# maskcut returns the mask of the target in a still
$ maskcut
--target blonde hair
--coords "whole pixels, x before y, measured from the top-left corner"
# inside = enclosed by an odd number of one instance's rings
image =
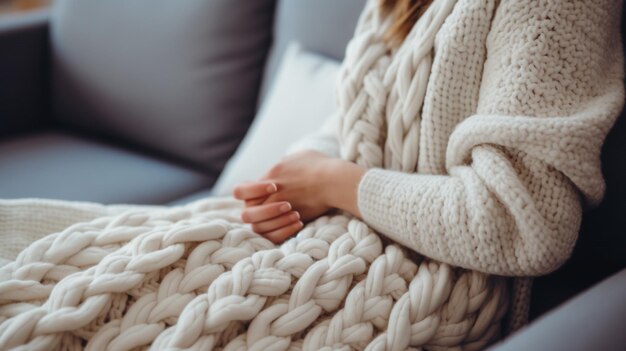
[[[406,37],[415,23],[426,10],[432,2],[432,0],[380,0],[380,5],[384,15],[390,15],[394,17],[392,24],[384,35],[384,39],[392,46],[399,46]]]

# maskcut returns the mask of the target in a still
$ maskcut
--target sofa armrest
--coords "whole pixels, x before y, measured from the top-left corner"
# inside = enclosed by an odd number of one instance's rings
[[[623,351],[626,344],[626,334],[623,329],[626,324],[626,268],[544,316],[504,341],[489,349],[493,351],[560,350],[576,351],[583,350]]]
[[[46,124],[48,119],[49,64],[48,53],[48,23],[49,15],[46,9],[23,14],[3,15],[0,19],[0,137],[40,128]]]

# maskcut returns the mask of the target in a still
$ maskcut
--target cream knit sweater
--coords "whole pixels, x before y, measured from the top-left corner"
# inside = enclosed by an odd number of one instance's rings
[[[367,171],[358,186],[358,206],[366,222],[390,238],[424,255],[453,265],[498,275],[531,276],[549,273],[557,268],[569,257],[577,238],[583,208],[596,205],[601,201],[604,189],[600,160],[601,145],[624,104],[624,66],[619,26],[622,1],[489,1],[459,0],[436,33],[433,58],[423,100],[400,134],[402,153],[388,151],[396,137],[392,111],[386,105],[386,119],[376,125],[368,120],[366,108],[356,118],[342,108],[341,93],[358,100],[353,86],[345,83],[369,56],[362,52],[351,57],[349,48],[339,86],[339,112],[317,133],[292,146],[288,153],[313,148],[332,156],[358,160],[365,154],[401,155],[401,161],[385,159]],[[362,144],[370,130],[383,130],[366,148]],[[352,143],[350,128],[366,130],[358,143]],[[419,93],[396,96],[399,101],[419,98]],[[366,26],[361,19],[352,47]],[[380,90],[389,95],[387,105],[392,103],[393,90]],[[412,54],[410,49],[399,50],[396,56]],[[351,149],[351,144],[362,145],[360,151]],[[379,1],[370,1],[367,6],[372,9]],[[382,66],[372,64],[369,69],[380,70]],[[353,151],[362,155],[349,156]]]

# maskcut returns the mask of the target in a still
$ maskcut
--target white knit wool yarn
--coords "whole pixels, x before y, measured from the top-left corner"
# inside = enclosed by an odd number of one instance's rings
[[[307,335],[302,348],[308,350],[317,350],[326,347],[337,347],[341,345],[351,346],[362,350],[373,338],[375,329],[382,330],[386,328],[394,301],[407,291],[408,282],[414,277],[417,269],[415,264],[404,257],[403,252],[396,246],[386,246],[385,254],[378,257],[369,268],[367,276],[355,286],[347,297],[343,308],[328,319],[314,327]]]
[[[338,106],[341,120],[338,126],[338,133],[342,146],[340,150],[341,158],[349,160],[358,160],[358,164],[368,167],[383,167],[383,155],[381,144],[384,138],[384,113],[387,91],[382,78],[389,64],[388,47],[382,38],[383,34],[381,28],[389,27],[389,18],[383,17],[378,6],[369,1],[361,15],[355,36],[348,44],[344,61],[341,67],[338,91]]]
[[[483,274],[470,271],[462,272],[460,277],[451,277],[452,272],[449,266],[431,261],[420,265],[417,277],[411,283],[408,293],[404,294],[395,304],[389,318],[389,327],[367,346],[366,350],[403,350],[412,345],[422,345],[429,350],[436,350],[460,347],[464,350],[480,350],[496,337],[500,327],[494,320],[500,320],[506,312],[508,298],[504,280],[489,278]]]
[[[349,43],[340,79],[339,109],[342,117],[338,133],[341,146],[341,157],[355,162],[368,168],[381,167],[409,172],[416,172],[419,149],[420,115],[432,63],[433,47],[436,34],[456,3],[456,0],[440,0],[433,3],[414,26],[399,48],[390,48],[383,38],[384,33],[391,23],[392,17],[381,15],[379,5],[369,3],[359,21],[355,36]]]
[[[33,349],[48,350],[57,346],[82,345],[81,340],[91,340],[87,348],[100,349],[113,343],[116,349],[125,349],[128,345],[151,341],[165,322],[175,320],[191,296],[203,291],[221,273],[255,251],[272,248],[272,244],[241,224],[233,214],[242,206],[232,201],[210,201],[185,208],[157,211],[131,212],[100,218],[88,223],[75,225],[58,234],[43,238],[21,253],[16,262],[2,269],[3,280],[0,284],[1,307],[0,350],[24,344]],[[78,271],[69,269],[61,272],[49,269],[53,264],[71,266],[77,262],[73,258],[88,257],[110,247],[115,248],[92,266],[90,261]],[[47,300],[42,304],[37,303],[43,286],[48,293]],[[226,212],[215,207],[221,205]],[[6,280],[7,275],[14,279]]]
[[[407,291],[407,285],[415,275],[416,267],[414,263],[405,259],[401,251],[395,246],[388,246],[384,255],[379,257],[372,265],[365,280],[356,285],[347,298],[343,309],[317,326],[309,333],[304,341],[304,350],[314,350],[327,348],[336,349],[340,348],[355,349],[363,349],[371,342],[376,330],[383,330],[387,328],[393,303]],[[384,284],[378,284],[382,280]]]
[[[387,121],[387,132],[384,148],[384,168],[409,172],[417,172],[421,111],[431,70],[434,43],[436,35],[457,1],[455,0],[434,1],[428,9],[414,26],[394,56],[393,62],[385,73],[383,80],[385,85],[389,87],[389,96],[384,117]]]
[[[456,335],[456,342],[490,341],[502,315],[480,313],[490,306],[504,306],[501,290],[489,291],[486,281],[479,281],[469,288],[464,277],[455,281],[453,271],[449,266],[427,261],[420,262],[419,267],[397,245],[388,245],[384,251],[380,237],[363,222],[344,214],[324,216],[309,224],[294,238],[277,248],[242,224],[234,216],[242,206],[224,201],[222,210],[216,209],[221,200],[211,199],[184,207],[167,210],[136,210],[75,225],[60,233],[42,239],[20,254],[18,261],[3,269],[3,276],[14,277],[0,283],[1,300],[0,349],[10,349],[21,345],[34,350],[64,349],[125,350],[148,346],[156,350],[173,348],[243,350],[269,349],[274,350],[333,348],[362,349],[373,341],[376,348],[391,349],[413,345],[412,341],[427,341],[436,346],[449,344],[449,335]],[[55,272],[52,261],[70,267],[66,275],[57,275],[54,282],[43,272]],[[74,260],[105,249],[112,250],[97,260]],[[410,330],[411,339],[404,337],[405,330]],[[465,330],[456,326],[465,321]],[[40,290],[42,286],[47,289],[44,297]],[[470,327],[476,330],[472,339]],[[409,312],[410,318],[401,318]]]
[[[379,237],[361,221],[351,220],[346,225],[347,215],[328,219],[323,217],[307,226],[297,239],[298,245],[285,245],[281,249],[261,251],[240,262],[229,272],[221,276],[209,288],[208,293],[198,296],[182,313],[174,331],[159,338],[152,349],[171,348],[187,348],[200,349],[200,345],[206,345],[207,340],[212,340],[216,347],[229,341],[221,339],[219,334],[233,321],[247,321],[256,318],[263,322],[252,322],[245,342],[248,348],[254,349],[260,344],[268,343],[267,337],[273,340],[277,336],[285,338],[282,342],[289,344],[290,336],[300,332],[312,324],[324,312],[333,312],[341,305],[355,277],[365,272],[367,264],[381,254],[382,246]],[[286,281],[285,285],[278,284],[272,288],[255,286],[254,281],[268,275],[272,271],[272,280],[281,275]],[[268,312],[260,312],[268,298],[283,295],[291,287],[289,301],[272,304]],[[310,257],[311,250],[317,255],[322,254],[328,257],[318,256],[315,262]],[[246,305],[245,310],[238,313],[238,305]],[[241,281],[250,280],[248,284],[235,283],[234,280]],[[290,287],[291,277],[296,281],[294,286]],[[202,324],[202,328],[191,328]]]

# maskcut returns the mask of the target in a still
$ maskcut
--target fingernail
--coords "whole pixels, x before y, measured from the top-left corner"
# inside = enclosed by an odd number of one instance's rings
[[[293,219],[296,220],[300,219],[300,215],[299,212],[296,211],[292,216]]]
[[[268,185],[266,189],[268,193],[273,193],[277,191],[277,187],[276,184],[272,183]]]
[[[279,208],[281,212],[286,212],[290,210],[291,210],[291,205],[290,203],[286,203],[284,204]]]
[[[296,225],[298,227],[296,228],[301,228],[303,227],[303,223],[302,221],[298,221]]]

